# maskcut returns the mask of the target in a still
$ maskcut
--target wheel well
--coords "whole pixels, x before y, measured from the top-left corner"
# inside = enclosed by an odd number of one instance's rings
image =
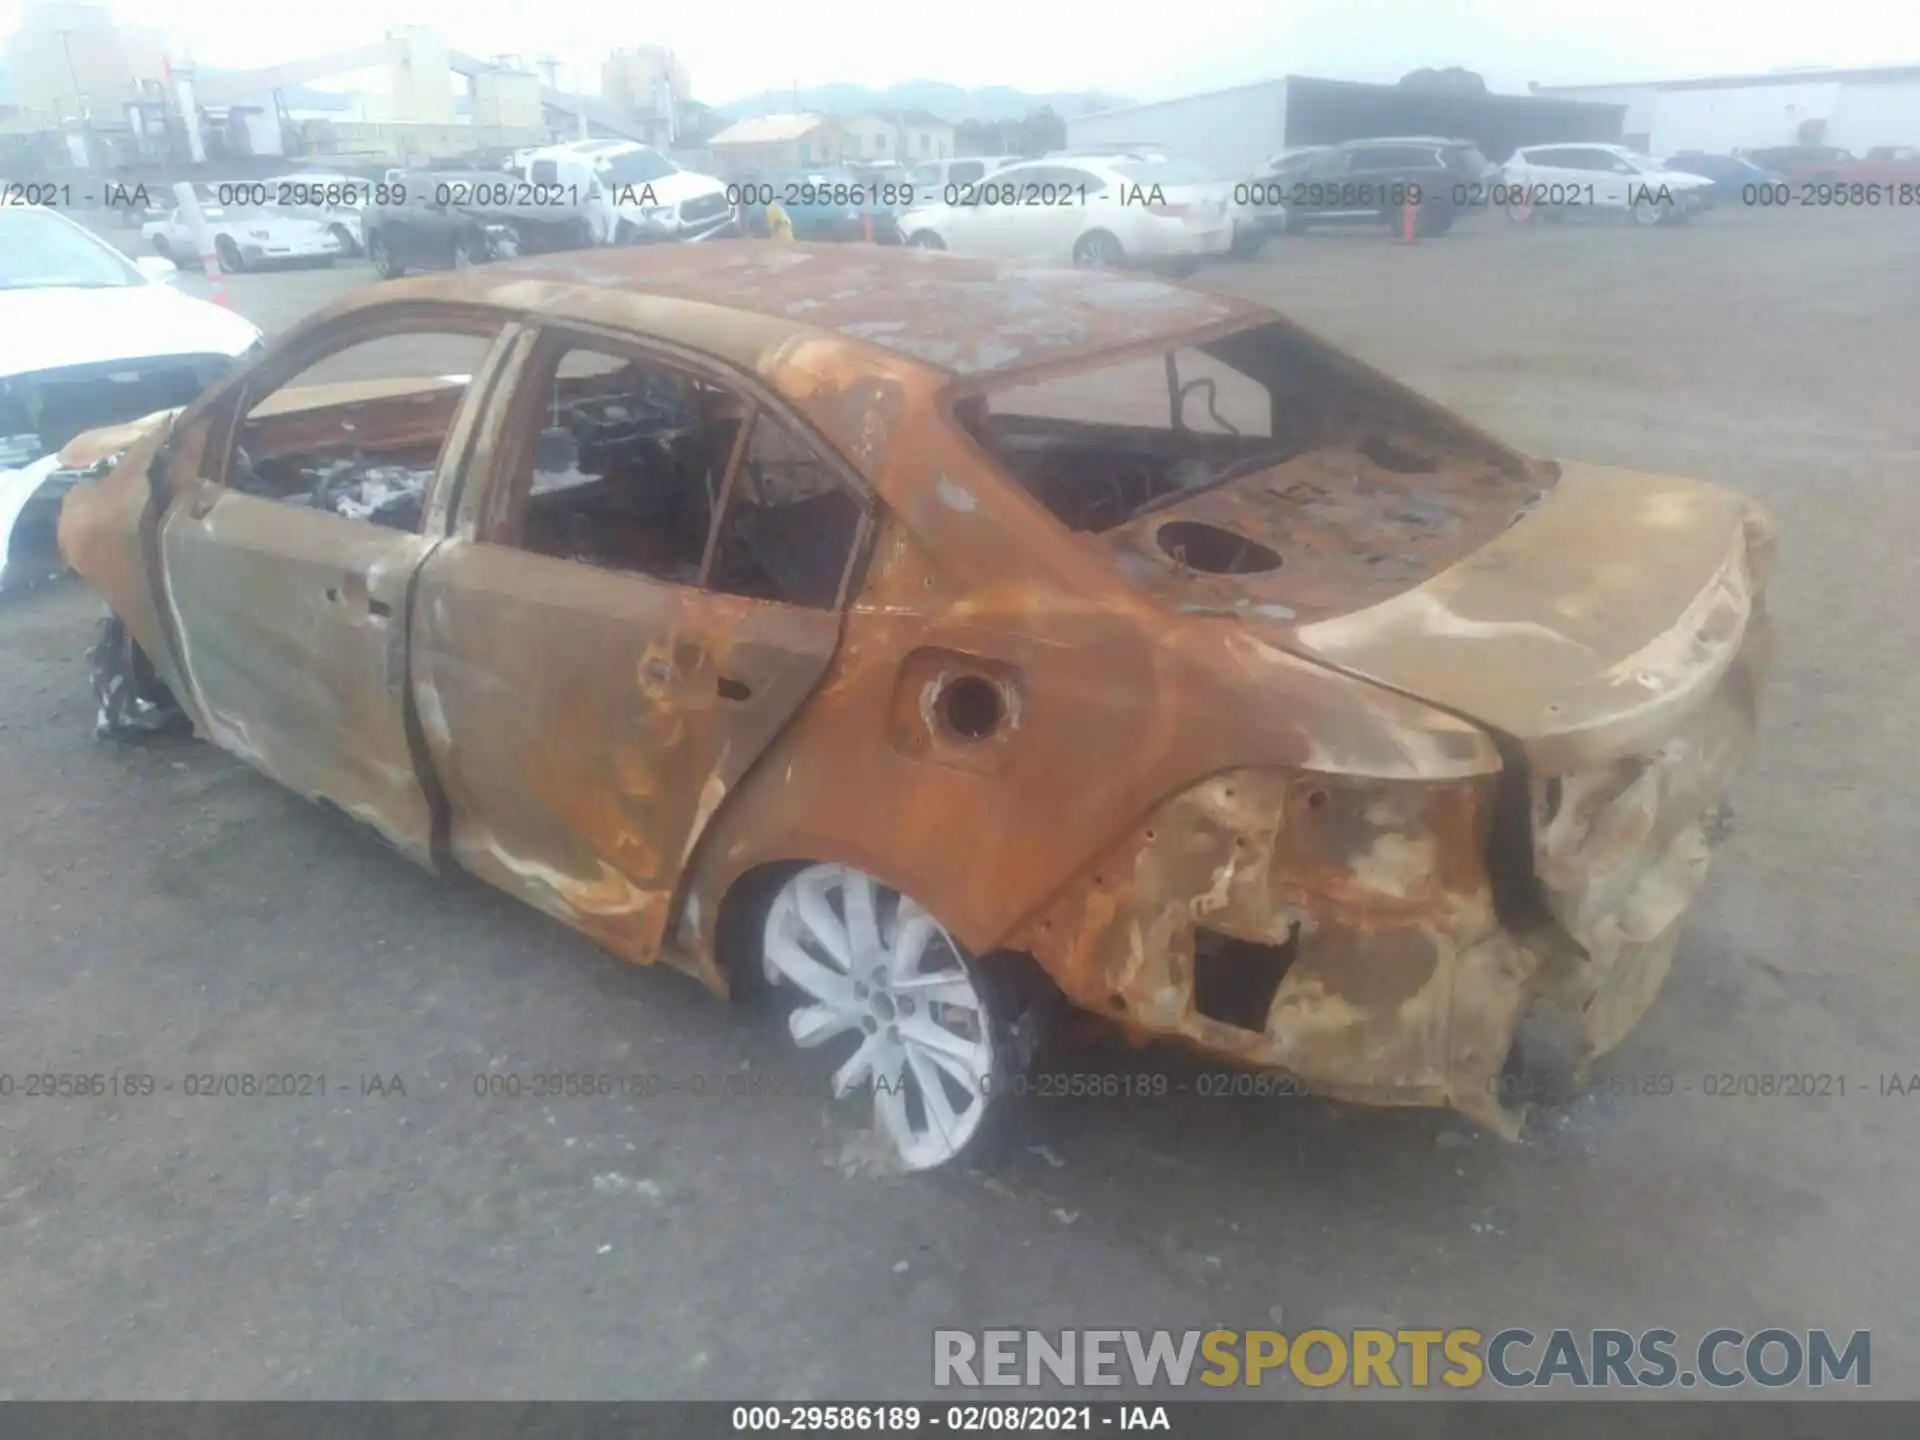
[[[756,864],[735,878],[720,902],[714,923],[713,960],[735,1000],[766,994],[768,986],[760,966],[759,933],[772,898],[790,877],[816,863],[845,863],[800,859],[787,859]],[[1062,991],[1033,956],[1016,950],[996,950],[974,958],[1012,987],[1017,1011],[1022,1013],[1037,1006],[1050,1010],[1068,1004]],[[882,884],[891,884],[883,874],[875,876]]]
[[[759,965],[758,935],[771,900],[782,884],[810,862],[799,860],[764,862],[738,875],[722,897],[714,923],[713,960],[733,997],[739,999],[766,992],[767,984]]]

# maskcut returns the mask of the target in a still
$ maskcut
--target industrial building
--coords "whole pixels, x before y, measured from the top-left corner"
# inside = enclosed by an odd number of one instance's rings
[[[1286,148],[1392,135],[1439,135],[1474,141],[1491,159],[1502,159],[1520,145],[1558,141],[1617,141],[1621,134],[1625,107],[1617,101],[1475,93],[1407,85],[1358,83],[1300,75],[1067,119],[1068,147],[1078,150],[1155,146],[1187,153],[1227,175],[1251,174],[1268,158]]]
[[[1769,73],[1594,86],[1532,87],[1538,96],[1615,104],[1624,107],[1623,142],[1659,156],[1682,151],[1717,152],[1815,142],[1861,153],[1874,147],[1920,145],[1920,64],[1857,69],[1788,70]]]

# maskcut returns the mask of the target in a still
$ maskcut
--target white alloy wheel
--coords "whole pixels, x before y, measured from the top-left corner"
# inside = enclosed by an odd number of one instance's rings
[[[1076,244],[1072,253],[1073,263],[1081,268],[1124,268],[1126,260],[1125,252],[1119,241],[1106,231],[1094,231],[1081,238]]]
[[[788,1018],[795,1043],[808,1049],[842,1036],[859,1036],[856,1046],[832,1076],[832,1092],[837,1099],[869,1086],[874,1092],[876,1127],[910,1170],[930,1169],[954,1159],[977,1137],[996,1094],[996,1023],[975,966],[939,923],[916,902],[859,871],[837,865],[815,864],[792,876],[772,899],[763,934],[763,964],[768,981],[789,983],[805,997]]]

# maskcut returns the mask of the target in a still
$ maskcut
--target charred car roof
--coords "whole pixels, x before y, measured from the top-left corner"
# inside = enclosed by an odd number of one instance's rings
[[[377,288],[349,302],[348,309],[415,298],[467,303],[641,330],[703,350],[748,369],[763,370],[783,344],[827,332],[882,349],[948,375],[972,377],[1048,365],[1122,347],[1273,320],[1272,312],[1238,298],[1202,293],[1145,276],[1003,263],[903,247],[714,244],[572,251],[432,276]],[[761,318],[762,325],[716,325],[716,308]]]

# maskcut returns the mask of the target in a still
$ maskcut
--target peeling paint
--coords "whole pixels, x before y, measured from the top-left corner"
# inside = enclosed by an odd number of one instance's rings
[[[800,859],[854,865],[914,896],[969,950],[1029,954],[1073,1002],[1143,1036],[1174,1036],[1234,1062],[1290,1070],[1324,1093],[1372,1103],[1447,1105],[1506,1136],[1519,1128],[1496,1085],[1529,1016],[1572,1015],[1585,1060],[1617,1043],[1657,991],[1706,868],[1721,796],[1750,743],[1770,646],[1763,591],[1774,560],[1771,522],[1732,492],[1684,480],[1528,460],[1257,306],[1148,279],[856,247],[735,245],[572,253],[378,287],[313,323],[349,327],[414,304],[623,330],[673,348],[742,414],[775,415],[859,522],[843,608],[701,586],[702,567],[673,580],[516,549],[505,457],[523,441],[524,350],[496,346],[488,401],[438,379],[276,393],[270,427],[288,454],[344,419],[360,439],[453,431],[466,485],[457,508],[443,456],[417,529],[361,524],[219,486],[205,451],[227,389],[179,416],[160,461],[157,424],[74,442],[128,450],[119,467],[76,486],[61,515],[61,551],[108,599],[206,738],[379,831],[423,864],[456,863],[639,963],[666,961],[724,992],[729,908],[747,878]],[[1192,346],[1268,383],[1280,452],[1094,526],[1054,522],[1027,475],[964,414],[995,386]],[[1204,568],[1198,542],[1162,543],[1168,524],[1271,549]],[[742,440],[713,481],[746,485]],[[160,465],[171,510],[149,506],[148,465]]]

